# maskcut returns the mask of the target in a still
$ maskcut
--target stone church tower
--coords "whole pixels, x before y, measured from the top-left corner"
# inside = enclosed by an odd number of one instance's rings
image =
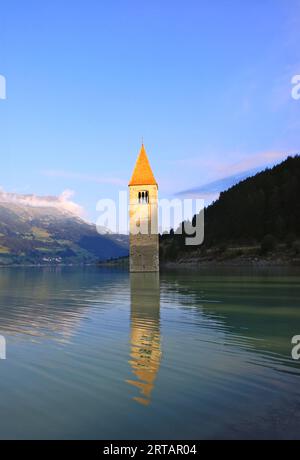
[[[130,272],[155,272],[159,271],[159,249],[158,226],[158,186],[151,169],[149,161],[143,143],[129,184],[129,208],[130,230]]]

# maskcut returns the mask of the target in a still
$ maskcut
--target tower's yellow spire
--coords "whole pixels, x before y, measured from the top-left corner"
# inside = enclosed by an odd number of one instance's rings
[[[154,177],[144,146],[144,144],[142,144],[140,152],[136,162],[134,170],[130,181],[128,186],[141,185],[158,185]]]

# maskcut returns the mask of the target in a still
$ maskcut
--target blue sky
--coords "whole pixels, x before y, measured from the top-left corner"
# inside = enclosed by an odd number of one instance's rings
[[[276,163],[286,156],[300,151],[300,102],[291,97],[291,78],[300,72],[300,0],[163,0],[140,1],[120,0],[46,0],[3,0],[0,7],[0,74],[5,76],[7,84],[7,100],[0,100],[0,152],[1,156],[0,185],[5,191],[22,194],[59,195],[66,189],[75,191],[73,199],[85,209],[87,218],[94,220],[96,216],[95,205],[99,198],[116,197],[119,189],[126,189],[140,146],[142,136],[156,177],[159,183],[161,196],[171,196],[181,191],[199,187],[245,171]]]

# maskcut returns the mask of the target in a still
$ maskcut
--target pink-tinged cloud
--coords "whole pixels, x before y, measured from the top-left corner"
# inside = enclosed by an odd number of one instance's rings
[[[243,159],[231,164],[219,164],[216,168],[217,172],[222,175],[226,174],[234,174],[241,173],[248,170],[256,169],[260,167],[262,168],[267,166],[272,165],[283,160],[288,156],[286,152],[271,151],[267,151],[251,155],[250,155]]]
[[[75,193],[71,190],[66,190],[62,192],[59,196],[40,196],[33,194],[19,194],[15,193],[7,192],[0,188],[0,203],[9,203],[18,204],[23,206],[40,207],[53,207],[60,210],[64,212],[70,213],[78,217],[82,217],[84,214],[83,208],[75,202],[70,199]]]
[[[262,169],[275,164],[284,160],[287,156],[296,154],[297,152],[292,153],[280,151],[265,151],[257,153],[245,155],[241,155],[240,153],[231,153],[225,152],[221,157],[220,152],[217,155],[208,151],[206,154],[201,154],[197,157],[189,158],[175,162],[178,164],[183,164],[189,167],[197,168],[201,168],[201,171],[205,171],[210,180],[214,180],[234,174],[239,174],[251,170],[260,168]]]
[[[219,162],[215,164],[211,164],[210,175],[213,179],[180,192],[176,195],[191,197],[200,197],[204,199],[206,203],[210,203],[218,198],[220,192],[226,190],[242,180],[253,175],[266,168],[274,165],[284,160],[287,156],[287,155],[280,152],[264,152],[259,154],[251,156],[232,164],[223,164]]]

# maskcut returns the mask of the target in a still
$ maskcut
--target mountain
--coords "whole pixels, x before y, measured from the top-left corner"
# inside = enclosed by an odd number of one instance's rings
[[[127,235],[98,234],[95,226],[84,221],[68,211],[49,206],[31,206],[9,202],[0,202],[0,265],[19,264],[58,264],[62,263],[73,264],[91,263],[112,258],[126,256],[128,252],[128,239]]]
[[[230,249],[238,249],[241,253],[249,251],[253,256],[258,256],[268,252],[279,250],[290,256],[294,253],[300,252],[298,239],[300,239],[300,156],[289,157],[280,164],[259,173],[242,181],[220,194],[220,198],[204,210],[204,242],[202,246],[185,246],[185,235],[179,235],[173,232],[169,235],[162,235],[160,239],[161,261],[176,260],[189,257],[201,258],[208,257],[215,258],[221,256],[230,258]],[[195,222],[195,215],[192,221]]]

